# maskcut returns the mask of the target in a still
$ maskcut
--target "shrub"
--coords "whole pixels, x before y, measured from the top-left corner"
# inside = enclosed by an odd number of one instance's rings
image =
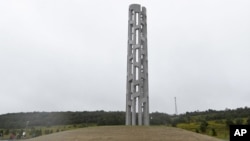
[[[217,136],[216,130],[213,128],[211,129],[212,133],[212,136]]]

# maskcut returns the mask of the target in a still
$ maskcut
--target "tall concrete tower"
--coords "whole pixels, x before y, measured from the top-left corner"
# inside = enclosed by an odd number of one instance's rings
[[[129,6],[128,34],[127,67],[127,80],[126,103],[126,125],[149,125],[149,100],[148,91],[149,93],[148,86],[148,63],[147,40],[147,22],[146,8],[142,7],[138,4],[133,4]]]

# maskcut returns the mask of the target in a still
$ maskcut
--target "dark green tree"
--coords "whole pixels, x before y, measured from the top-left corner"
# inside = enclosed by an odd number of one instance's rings
[[[211,128],[212,136],[217,136],[217,133],[215,129],[213,127],[212,130]]]
[[[242,118],[238,118],[235,120],[235,124],[238,125],[242,125],[243,123],[243,119]]]
[[[208,124],[205,120],[201,122],[200,127],[200,131],[203,133],[205,133],[207,129]]]
[[[200,130],[196,128],[195,131],[197,133],[201,133],[198,131]]]
[[[226,127],[229,128],[231,126],[229,125],[234,125],[234,123],[232,119],[227,119],[226,122]]]
[[[246,121],[246,124],[249,125],[250,125],[250,117],[248,117]]]

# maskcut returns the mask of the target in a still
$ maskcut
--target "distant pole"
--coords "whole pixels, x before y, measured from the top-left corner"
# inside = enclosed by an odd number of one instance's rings
[[[175,103],[175,115],[177,115],[178,114],[177,107],[176,97],[174,97]]]

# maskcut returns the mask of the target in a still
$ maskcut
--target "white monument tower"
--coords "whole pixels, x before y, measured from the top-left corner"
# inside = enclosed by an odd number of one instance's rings
[[[127,74],[126,109],[126,125],[149,125],[149,97],[148,91],[149,93],[148,86],[148,63],[147,40],[147,21],[146,8],[142,7],[138,4],[131,4],[129,7],[128,33],[127,67]]]

